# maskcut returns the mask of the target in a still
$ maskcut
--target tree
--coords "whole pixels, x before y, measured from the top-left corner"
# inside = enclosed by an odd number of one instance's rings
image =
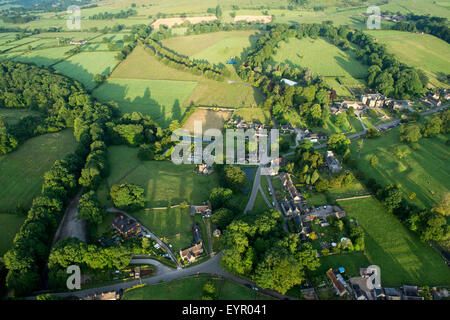
[[[226,186],[230,188],[234,192],[238,192],[242,189],[247,187],[248,185],[248,180],[246,175],[244,171],[239,167],[231,165],[227,166],[225,166],[224,173],[224,177]]]
[[[417,143],[422,136],[421,131],[419,126],[415,124],[411,124],[407,125],[404,125],[400,126],[399,133],[400,131],[400,139],[402,142]]]
[[[435,205],[433,209],[433,211],[440,214],[444,216],[449,216],[450,214],[450,192],[446,192],[442,197],[438,204]]]
[[[79,202],[78,209],[78,219],[84,219],[93,224],[98,225],[102,222],[103,218],[103,212],[97,199],[94,191],[89,191],[88,193],[84,193]]]
[[[104,82],[105,78],[105,76],[101,74],[95,74],[93,80],[95,81],[93,82],[99,83],[99,84]]]
[[[234,213],[230,210],[226,208],[221,208],[217,210],[216,210],[212,216],[211,219],[214,225],[215,225],[221,230],[223,230],[233,221],[234,217]]]
[[[383,198],[383,203],[387,209],[388,211],[392,213],[395,209],[399,207],[402,200],[402,197],[400,189],[397,186],[393,185],[389,185],[384,188],[384,189],[381,194],[382,200]]]
[[[223,207],[227,207],[227,205],[231,199],[233,194],[231,189],[221,188],[214,188],[211,192],[209,198],[211,205],[214,209],[222,208]]]
[[[374,138],[379,136],[380,134],[380,133],[377,129],[373,128],[368,128],[366,132],[366,137],[369,138]]]
[[[223,13],[222,9],[219,4],[218,6],[217,4],[215,12],[216,14],[217,19],[220,19],[222,17]]]
[[[429,218],[423,231],[420,238],[424,241],[438,241],[446,239],[449,237],[449,228],[445,217],[441,215],[436,215],[436,214]]]
[[[434,136],[440,133],[441,131],[442,124],[442,120],[438,117],[436,116],[426,122],[425,123],[423,129],[423,136],[426,137]]]
[[[117,208],[131,211],[140,209],[144,207],[145,203],[144,189],[141,187],[136,185],[130,184],[117,184],[111,187],[110,194],[112,200],[114,204]]]
[[[376,155],[372,155],[370,159],[370,163],[371,167],[376,167],[378,164],[379,160],[377,156]]]
[[[351,142],[350,139],[346,138],[344,134],[333,134],[329,137],[328,144],[328,148],[334,151],[339,154],[344,154],[346,151],[348,147]]]

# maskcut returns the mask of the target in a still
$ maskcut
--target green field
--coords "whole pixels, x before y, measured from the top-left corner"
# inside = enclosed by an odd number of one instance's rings
[[[142,186],[145,190],[145,194],[147,202],[145,207],[167,207],[169,202],[173,205],[186,201],[190,204],[200,204],[207,200],[212,189],[218,186],[218,177],[216,173],[208,176],[199,176],[195,171],[195,165],[176,165],[169,161],[140,161],[137,157],[137,149],[124,146],[111,146],[108,150],[108,161],[110,168],[110,175],[100,187],[98,192],[103,204],[110,204],[107,198],[111,186],[118,183],[133,183]]]
[[[96,84],[93,80],[95,74],[102,74],[106,75],[111,73],[118,62],[114,57],[118,54],[115,52],[91,52],[87,53],[80,53],[69,58],[53,66],[55,70],[59,70],[62,74],[79,81],[89,90],[95,88]]]
[[[309,68],[315,73],[335,82],[329,84],[334,86],[338,84],[335,80],[337,77],[345,83],[345,86],[359,86],[364,83],[367,72],[367,67],[360,63],[356,59],[351,51],[344,51],[320,38],[315,40],[308,38],[301,39],[291,38],[286,42],[282,42],[279,48],[273,58],[273,63],[284,63],[294,67]]]
[[[139,112],[149,115],[162,127],[168,127],[172,120],[181,120],[186,109],[185,102],[197,86],[197,82],[193,81],[152,80],[111,78],[92,93],[97,99],[103,102],[107,102],[114,101],[118,103],[120,110],[124,113]]]
[[[20,215],[16,214],[0,213],[0,258],[11,248],[13,244],[13,240],[16,234],[19,230],[25,219],[25,216]]]
[[[176,52],[195,60],[206,60],[212,64],[221,64],[225,65],[228,60],[233,56],[237,56],[239,58],[246,58],[242,56],[244,49],[253,46],[259,36],[253,31],[230,31],[228,32],[218,32],[172,38],[161,41],[163,45]]]
[[[242,118],[244,121],[249,122],[254,122],[254,121],[265,124],[270,124],[271,122],[271,116],[269,111],[261,109],[262,108],[241,108],[236,110],[233,114],[233,117]]]
[[[33,63],[39,66],[43,67],[47,67],[56,63],[57,63],[66,58],[65,53],[71,49],[71,47],[66,46],[64,47],[59,47],[43,49],[30,51],[26,52],[12,58],[11,60],[18,62],[27,63]]]
[[[197,105],[204,106],[243,107],[255,107],[263,101],[264,97],[259,91],[245,84],[237,83],[230,83],[211,80],[191,73],[178,70],[165,65],[149,54],[141,46],[137,46],[129,56],[114,71],[110,78],[131,79],[162,80],[189,81],[195,81],[199,83],[186,101],[188,105],[191,101]]]
[[[11,125],[16,123],[23,117],[34,115],[39,115],[40,113],[36,111],[27,109],[23,110],[19,110],[16,108],[0,108],[0,118],[4,118],[2,120]]]
[[[44,173],[49,170],[53,163],[74,150],[76,143],[72,130],[68,129],[57,133],[46,134],[28,140],[15,151],[6,155],[0,156],[0,176],[2,179],[2,187],[0,191],[0,212],[15,212],[18,206],[25,209],[29,207],[33,198],[40,194]]]
[[[388,51],[396,55],[398,59],[408,65],[422,69],[428,76],[432,85],[441,87],[443,86],[448,88],[449,86],[439,81],[440,76],[450,74],[450,46],[445,41],[431,35],[425,34],[420,34],[405,32],[390,30],[373,30],[366,32],[373,36],[380,42],[386,44]]]
[[[316,276],[324,276],[325,274],[330,268],[334,270],[340,267],[344,267],[346,276],[356,277],[360,275],[359,270],[360,268],[364,268],[370,265],[369,261],[363,252],[353,252],[351,253],[339,254],[335,254],[327,256],[320,257],[320,267],[312,272],[311,271],[311,275]]]
[[[358,168],[366,173],[366,178],[374,178],[379,184],[386,185],[392,183],[397,184],[401,184],[401,188],[404,192],[405,198],[414,191],[417,196],[411,202],[416,205],[423,208],[431,208],[435,203],[439,201],[444,193],[449,191],[450,174],[448,170],[448,163],[450,156],[449,148],[445,144],[449,136],[448,134],[430,138],[422,138],[419,142],[419,149],[414,151],[411,147],[400,142],[398,128],[394,128],[380,137],[373,139],[366,139],[361,153],[361,157],[358,161]],[[409,155],[400,160],[393,154],[397,147],[404,149],[409,149],[410,153]],[[373,154],[379,158],[379,164],[375,167],[370,167],[370,160]],[[351,148],[354,157],[358,157],[358,147],[356,143],[352,143]]]
[[[138,288],[126,290],[123,299],[126,300],[201,300],[202,298],[204,285],[209,281],[213,281],[219,296],[219,300],[251,300],[268,299],[268,297],[262,295],[244,286],[227,279],[218,278],[205,275],[200,275],[198,276],[193,276],[165,283],[150,285]]]
[[[349,217],[356,219],[363,228],[365,232],[365,237],[366,253],[370,263],[380,266],[381,270],[381,280],[382,286],[399,286],[403,284],[422,285],[444,285],[448,286],[450,283],[450,270],[440,255],[425,243],[421,242],[417,235],[408,230],[395,216],[388,214],[378,200],[371,198],[366,198],[339,202],[339,204],[346,212]]]

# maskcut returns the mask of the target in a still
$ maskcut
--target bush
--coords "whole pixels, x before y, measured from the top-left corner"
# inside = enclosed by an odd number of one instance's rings
[[[139,186],[131,184],[117,184],[111,187],[110,194],[111,198],[114,204],[117,208],[132,211],[137,210],[143,208],[145,204],[144,189]]]

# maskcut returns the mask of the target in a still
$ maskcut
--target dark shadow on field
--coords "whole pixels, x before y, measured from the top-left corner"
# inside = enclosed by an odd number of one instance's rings
[[[177,98],[171,108],[171,116],[166,116],[166,109],[168,106],[161,105],[159,102],[152,98],[152,96],[150,88],[146,88],[143,95],[133,99],[125,98],[128,92],[128,87],[112,83],[105,83],[113,98],[110,98],[106,93],[98,94],[94,92],[94,96],[101,101],[112,105],[117,104],[122,113],[140,112],[143,114],[148,115],[163,128],[167,128],[173,120],[181,120],[184,114],[181,107],[180,101]],[[102,90],[102,86],[100,86],[98,90]],[[117,97],[115,101],[114,97]]]
[[[62,57],[58,59],[51,59],[47,57],[41,56],[28,57],[20,55],[13,58],[7,60],[9,60],[24,63],[38,66],[39,67],[47,67],[47,68],[52,65],[57,63],[63,59],[63,57]]]
[[[336,62],[354,78],[357,79],[365,79],[365,75],[363,75],[357,72],[353,67],[355,63],[359,63],[359,61],[355,60],[350,54],[350,60],[344,59],[345,58],[341,57],[345,55],[341,54],[342,55],[337,57],[335,57]]]

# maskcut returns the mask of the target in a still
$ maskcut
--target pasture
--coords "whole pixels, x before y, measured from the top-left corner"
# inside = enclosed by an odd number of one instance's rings
[[[119,64],[112,74],[110,78],[133,79],[160,80],[191,81],[195,81],[199,83],[186,101],[186,105],[192,102],[197,105],[204,106],[233,107],[249,107],[256,106],[264,100],[263,95],[256,89],[246,84],[222,82],[213,80],[187,72],[175,69],[165,65],[149,54],[141,46],[137,46],[124,62]]]
[[[72,130],[67,129],[60,132],[47,134],[30,139],[23,143],[18,149],[13,152],[0,157],[0,174],[2,187],[0,191],[0,212],[16,212],[19,207],[23,209],[28,209],[31,204],[33,198],[40,194],[44,173],[49,170],[55,161],[70,153],[75,149],[76,143]]]
[[[0,117],[1,119],[2,117],[4,122],[11,125],[16,123],[23,117],[34,115],[38,115],[41,114],[37,111],[27,109],[21,110],[9,108],[0,108]]]
[[[249,300],[270,299],[270,298],[246,287],[230,280],[202,274],[201,275],[193,276],[160,284],[148,285],[136,288],[131,288],[125,291],[123,298],[125,300],[202,300],[204,285],[208,282],[212,282],[215,286],[219,300]]]
[[[218,32],[195,35],[191,35],[167,39],[162,41],[163,45],[180,54],[187,56],[191,59],[198,60],[206,60],[212,64],[221,64],[225,65],[228,60],[233,56],[242,57],[244,49],[252,46],[258,38],[258,34],[254,31],[232,31],[224,32]]]
[[[117,102],[120,111],[124,113],[139,112],[149,115],[162,127],[168,127],[172,120],[181,120],[186,109],[186,101],[197,85],[197,82],[193,81],[152,80],[111,78],[95,90],[93,94],[99,101],[106,102],[112,101]]]
[[[439,285],[444,285],[448,286],[450,283],[450,270],[440,255],[436,252],[427,244],[420,241],[417,235],[408,230],[395,216],[387,213],[381,203],[374,198],[366,198],[362,199],[350,200],[338,202],[339,204],[346,212],[349,217],[357,220],[364,230],[365,234],[365,251],[370,263],[378,265],[381,269],[381,282],[382,286],[399,286],[403,284],[426,285],[432,286]]]
[[[271,122],[271,118],[270,111],[262,109],[263,108],[239,108],[241,109],[236,109],[233,114],[234,119],[235,118],[242,118],[244,121],[249,122],[258,122],[264,124],[270,124]]]
[[[439,81],[439,78],[444,75],[450,74],[450,47],[445,41],[431,35],[411,33],[392,30],[373,30],[365,32],[375,37],[380,42],[386,44],[387,48],[389,52],[395,54],[400,61],[408,65],[422,69],[426,73],[430,79],[431,86],[445,87],[449,88],[449,86]]]
[[[137,149],[124,146],[112,146],[108,148],[108,163],[110,167],[110,175],[101,185],[98,191],[99,198],[103,204],[110,205],[109,192],[111,186],[118,183],[130,183],[139,185],[145,189],[146,207],[167,207],[169,204],[174,205],[185,201],[190,204],[200,204],[207,200],[212,189],[219,186],[217,172],[207,176],[201,176],[197,175],[195,166],[186,164],[176,165],[169,161],[140,161],[137,157]]]
[[[97,85],[93,80],[95,74],[101,74],[105,75],[110,74],[118,62],[115,57],[118,54],[115,52],[91,52],[87,53],[79,53],[53,66],[55,70],[60,72],[65,75],[78,81],[84,85],[86,89],[91,90]]]
[[[442,195],[449,190],[450,175],[448,169],[448,163],[450,155],[450,151],[445,144],[449,136],[448,134],[430,138],[421,138],[418,143],[419,147],[418,150],[414,150],[408,145],[401,143],[399,135],[398,128],[386,132],[383,136],[373,139],[365,139],[360,158],[358,160],[357,165],[359,169],[365,172],[367,178],[373,178],[379,183],[383,185],[391,184],[401,184],[401,189],[404,193],[405,198],[414,191],[416,194],[416,198],[410,202],[422,208],[430,208],[441,199]],[[397,158],[394,153],[398,147],[409,150],[411,153],[402,159]],[[370,166],[370,160],[372,155],[376,155],[380,161],[376,167]],[[352,143],[351,148],[352,153],[357,159],[359,151],[356,143]]]
[[[363,84],[367,73],[367,67],[358,62],[351,51],[344,51],[320,38],[315,40],[310,38],[299,39],[291,38],[286,42],[282,42],[274,57],[272,63],[284,63],[293,67],[310,68],[312,72],[324,77],[333,81],[330,85],[336,85],[335,79],[338,78],[345,83],[344,87]],[[342,93],[341,89],[337,87],[337,91]]]
[[[183,128],[193,133],[194,129],[194,125],[195,121],[202,121],[202,127],[203,131],[210,129],[217,129],[222,130],[225,122],[231,116],[231,111],[227,112],[222,110],[218,111],[207,109],[197,109],[188,119],[183,126]]]
[[[25,220],[26,217],[23,215],[4,213],[0,213],[0,258],[11,248],[13,244],[13,240],[16,234],[19,230]]]
[[[28,63],[33,63],[41,67],[47,67],[57,63],[65,59],[66,58],[65,53],[71,49],[71,47],[66,46],[62,47],[59,47],[36,50],[29,51],[13,57],[10,59],[17,62]]]

